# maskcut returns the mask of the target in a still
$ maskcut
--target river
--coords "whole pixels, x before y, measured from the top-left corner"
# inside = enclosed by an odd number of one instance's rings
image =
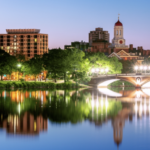
[[[19,149],[24,150],[28,149],[45,150],[53,149],[60,150],[84,150],[82,149],[91,150],[107,149],[115,150],[119,149],[121,150],[134,149],[138,150],[143,149],[149,149],[150,147],[149,143],[150,139],[150,89],[120,88],[114,88],[110,89],[104,88],[99,89],[81,89],[72,91],[64,90],[21,90],[0,90],[0,133],[1,149]]]

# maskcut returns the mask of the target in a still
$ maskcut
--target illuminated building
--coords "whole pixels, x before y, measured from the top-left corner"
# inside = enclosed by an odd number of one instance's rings
[[[26,58],[30,58],[34,57],[35,54],[39,55],[43,55],[44,53],[48,53],[48,34],[41,34],[39,29],[6,29],[7,34],[0,34],[0,48],[11,55],[15,56],[18,54],[22,54],[26,56]]]

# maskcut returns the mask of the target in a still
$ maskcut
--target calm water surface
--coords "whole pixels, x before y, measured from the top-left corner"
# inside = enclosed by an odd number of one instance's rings
[[[110,89],[101,88],[103,89],[93,89],[73,91],[63,90],[54,91],[46,90],[26,90],[0,91],[0,142],[1,140],[0,149],[19,149],[24,150],[28,149],[45,150],[50,149],[63,150],[84,150],[82,149],[90,150],[92,149],[97,150],[102,149],[115,150],[119,149],[121,150],[134,149],[139,150],[146,149],[150,149],[150,89],[137,90],[128,88],[114,89],[108,90]]]

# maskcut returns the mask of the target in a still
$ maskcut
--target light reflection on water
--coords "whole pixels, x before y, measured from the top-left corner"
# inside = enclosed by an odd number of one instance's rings
[[[150,95],[147,89],[139,90],[127,89],[120,89],[112,91],[107,89],[89,89],[81,91],[66,91],[60,90],[56,91],[42,90],[38,91],[34,90],[28,91],[19,90],[9,91],[0,91],[0,127],[6,131],[7,136],[12,135],[16,135],[14,138],[21,135],[31,137],[29,136],[36,137],[40,135],[44,139],[49,137],[54,136],[52,130],[56,126],[66,124],[65,132],[73,132],[76,126],[78,127],[78,131],[76,136],[81,136],[82,132],[84,132],[82,128],[84,125],[87,130],[83,140],[86,141],[91,137],[91,143],[85,143],[88,145],[86,149],[89,149],[92,144],[97,141],[91,135],[90,131],[92,131],[94,126],[97,127],[103,127],[95,130],[94,132],[96,137],[98,131],[100,135],[107,137],[109,140],[106,142],[110,143],[114,142],[121,150],[125,148],[124,142],[127,144],[131,144],[129,140],[127,143],[127,132],[129,137],[134,136],[135,140],[138,140],[139,130],[142,138],[143,136],[147,137],[144,131],[146,130],[149,134],[150,120]],[[137,131],[131,135],[130,128],[132,128]],[[108,133],[102,133],[106,130],[104,129],[112,131]],[[116,149],[116,146],[110,144],[112,149]],[[98,149],[99,145],[95,143],[97,146],[94,148]],[[59,130],[63,127],[59,126]],[[41,143],[44,140],[40,139]],[[72,143],[72,139],[67,139],[71,141]],[[37,146],[36,149],[41,148]],[[4,138],[5,134],[1,137]],[[105,141],[105,137],[103,140]],[[150,139],[149,135],[148,138]]]

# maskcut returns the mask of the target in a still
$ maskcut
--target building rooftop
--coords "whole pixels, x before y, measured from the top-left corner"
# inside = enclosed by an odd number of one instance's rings
[[[6,29],[6,32],[9,34],[16,34],[29,33],[39,33],[40,31],[40,29]]]

